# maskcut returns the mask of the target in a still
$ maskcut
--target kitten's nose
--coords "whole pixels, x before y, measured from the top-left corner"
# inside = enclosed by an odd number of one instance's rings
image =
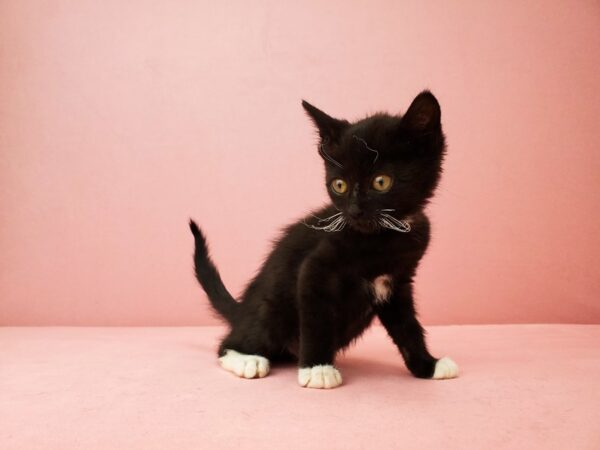
[[[364,213],[357,204],[352,204],[348,207],[347,211],[348,215],[353,219],[357,219],[361,218],[364,214]]]

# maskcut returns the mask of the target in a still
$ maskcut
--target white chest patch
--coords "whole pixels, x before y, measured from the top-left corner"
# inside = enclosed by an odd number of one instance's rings
[[[392,291],[392,283],[390,275],[381,275],[374,279],[371,285],[372,291],[373,289],[375,303],[380,304],[388,301],[391,295]]]

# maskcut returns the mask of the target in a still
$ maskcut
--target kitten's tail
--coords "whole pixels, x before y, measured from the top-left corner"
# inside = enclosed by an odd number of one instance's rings
[[[196,277],[199,282],[206,293],[214,309],[230,323],[232,323],[237,313],[239,305],[227,290],[220,277],[219,272],[210,258],[205,236],[195,222],[190,219],[190,229],[195,239],[195,252],[194,256],[195,270]]]

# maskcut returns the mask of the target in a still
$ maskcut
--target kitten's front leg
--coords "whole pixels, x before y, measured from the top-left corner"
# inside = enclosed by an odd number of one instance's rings
[[[299,384],[304,387],[328,389],[338,387],[342,382],[340,371],[333,366],[336,351],[335,342],[335,336],[334,309],[336,292],[334,275],[328,274],[332,269],[324,267],[316,260],[308,260],[303,264],[298,281],[298,297],[300,337],[298,380]]]
[[[377,302],[376,306],[377,314],[388,333],[400,351],[408,368],[414,376],[421,378],[443,379],[454,378],[458,376],[458,365],[448,357],[437,359],[430,354],[426,346],[423,328],[417,319],[413,301],[412,286],[410,282],[395,284],[389,296],[385,301]]]

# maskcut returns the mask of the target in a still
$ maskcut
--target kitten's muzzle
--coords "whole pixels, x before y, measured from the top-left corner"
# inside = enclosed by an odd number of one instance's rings
[[[359,220],[364,218],[365,214],[363,210],[357,205],[356,204],[352,204],[348,207],[347,211],[347,215],[353,220],[359,221]]]
[[[379,227],[376,221],[367,217],[364,214],[361,218],[357,219],[350,219],[349,222],[350,227],[360,232],[365,233],[371,233],[376,231]]]

